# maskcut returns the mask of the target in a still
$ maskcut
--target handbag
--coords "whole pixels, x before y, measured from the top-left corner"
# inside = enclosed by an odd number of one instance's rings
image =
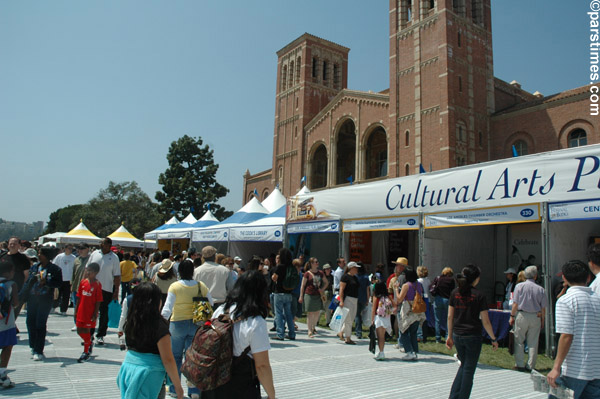
[[[202,284],[198,283],[198,292],[197,296],[193,297],[193,308],[192,312],[193,316],[193,323],[198,325],[203,324],[207,321],[211,319],[213,313],[213,309],[210,303],[206,297],[202,296],[201,289],[201,285]]]
[[[108,308],[108,327],[113,328],[117,328],[119,325],[119,323],[121,315],[121,311],[122,309],[118,301],[114,300],[109,303]]]
[[[436,277],[432,283],[429,288],[429,293],[433,296],[437,296],[438,294],[438,287],[439,277],[440,276]]]
[[[416,287],[415,288],[415,296],[413,300],[411,311],[414,313],[423,313],[426,311],[427,307],[425,302],[422,296],[418,291]]]

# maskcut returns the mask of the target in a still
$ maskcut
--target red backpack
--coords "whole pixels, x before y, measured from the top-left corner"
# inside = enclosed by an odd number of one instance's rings
[[[231,377],[231,373],[233,354],[233,330],[234,322],[231,320],[227,310],[227,312],[199,327],[196,332],[193,340],[185,355],[185,360],[180,370],[186,378],[202,391],[213,390],[229,382]]]

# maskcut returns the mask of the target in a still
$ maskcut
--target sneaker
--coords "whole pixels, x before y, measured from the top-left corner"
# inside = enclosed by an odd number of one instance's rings
[[[405,356],[400,359],[403,361],[412,361],[416,360],[416,355],[412,352],[407,352]]]
[[[33,356],[33,360],[36,361],[42,361],[44,359],[44,355],[42,354],[35,353]]]
[[[90,360],[90,353],[84,352],[83,352],[77,361],[79,363],[86,362],[86,361]]]
[[[97,337],[97,340],[96,338],[97,345],[101,346],[105,344],[104,339],[104,337]]]
[[[77,326],[73,326],[71,329],[71,331],[77,331]]]
[[[4,375],[0,378],[0,386],[3,388],[11,388],[15,386],[14,382],[12,382],[8,376]]]
[[[385,360],[385,357],[384,352],[379,352],[374,358],[375,360],[380,361]]]
[[[33,348],[30,348],[30,358],[34,358],[33,357],[35,354],[35,352]]]
[[[59,314],[62,316],[66,316],[67,314],[67,312],[65,311],[63,312],[62,310]]]

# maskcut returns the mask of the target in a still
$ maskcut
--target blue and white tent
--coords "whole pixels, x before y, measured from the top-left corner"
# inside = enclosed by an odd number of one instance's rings
[[[194,223],[198,222],[191,212],[190,212],[182,221],[157,232],[157,239],[181,239],[190,238],[190,232]]]
[[[144,234],[144,239],[147,240],[154,240],[157,238],[157,234],[159,231],[167,229],[179,223],[179,221],[174,215],[172,218],[167,221],[164,225],[158,227],[150,232]]]

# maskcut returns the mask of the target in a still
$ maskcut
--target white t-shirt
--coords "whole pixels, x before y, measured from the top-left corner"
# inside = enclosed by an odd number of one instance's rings
[[[418,278],[418,280],[417,281],[421,283],[423,287],[423,297],[425,298],[429,298],[429,289],[431,282],[429,278],[430,277],[424,277],[422,278]]]
[[[556,302],[556,333],[573,335],[573,340],[568,353],[562,365],[562,374],[574,378],[586,380],[600,379],[600,341],[597,336],[600,329],[600,295],[593,292],[590,287],[573,286]]]
[[[70,282],[73,274],[74,263],[76,259],[75,255],[71,254],[68,255],[64,253],[61,253],[56,256],[52,262],[53,263],[61,268],[62,272],[62,278],[63,282]]]
[[[596,276],[594,281],[589,286],[595,293],[600,294],[600,273],[599,273],[594,276]]]
[[[96,250],[91,254],[87,264],[88,265],[94,262],[100,264],[100,271],[96,277],[102,286],[102,291],[113,292],[114,284],[114,277],[121,275],[119,257],[111,251],[104,255],[101,250]]]
[[[262,316],[255,316],[235,323],[233,330],[233,356],[240,356],[249,345],[250,347],[249,356],[252,357],[252,354],[271,350],[266,321]],[[221,305],[213,314],[213,318],[216,318],[224,312],[224,305]],[[231,314],[235,309],[235,304],[229,309]]]

